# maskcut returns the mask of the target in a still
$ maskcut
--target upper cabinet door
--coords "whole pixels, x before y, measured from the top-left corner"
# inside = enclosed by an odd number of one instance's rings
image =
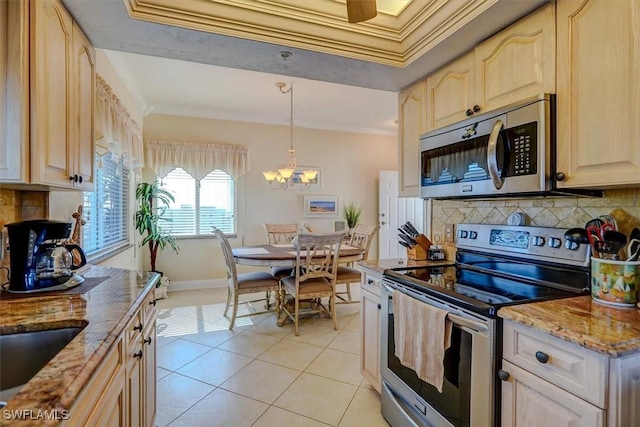
[[[70,180],[72,155],[70,144],[69,129],[73,124],[68,120],[71,106],[69,78],[70,74],[72,33],[72,19],[61,4],[56,0],[37,0],[30,3],[31,9],[31,98],[31,182],[62,187],[73,187]]]
[[[78,181],[74,181],[74,188],[89,190],[93,190],[94,186],[95,145],[94,130],[95,69],[95,50],[75,22],[73,28],[73,75],[72,98],[74,105],[71,118],[74,122],[71,146],[75,148],[73,173],[78,176]]]
[[[541,93],[556,93],[555,19],[555,2],[551,2],[478,45],[475,49],[475,101],[485,112],[511,104]]]
[[[467,118],[467,110],[474,108],[474,54],[472,50],[427,77],[427,130],[433,130],[459,121]]]
[[[0,182],[15,183],[27,183],[29,179],[28,154],[29,132],[29,63],[28,59],[29,28],[28,24],[29,14],[29,2],[17,1],[0,1]]]
[[[420,188],[420,135],[426,131],[426,80],[421,80],[400,93],[398,98],[399,108],[398,136],[399,154],[399,196],[410,197],[418,197]]]
[[[640,182],[640,1],[624,1],[612,3],[604,0],[564,0],[557,2],[558,73],[557,90],[558,131],[557,136],[558,155],[557,170],[564,174],[564,180],[557,183],[559,188],[600,188],[635,185]]]

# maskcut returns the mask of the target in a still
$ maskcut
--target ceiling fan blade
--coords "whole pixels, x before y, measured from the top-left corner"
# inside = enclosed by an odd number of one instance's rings
[[[353,23],[365,21],[377,16],[376,0],[346,0],[347,12],[348,18],[348,22]]]

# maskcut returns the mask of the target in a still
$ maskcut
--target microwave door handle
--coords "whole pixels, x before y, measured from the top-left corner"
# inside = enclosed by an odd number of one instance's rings
[[[497,142],[504,124],[501,120],[497,120],[494,125],[490,134],[487,151],[487,159],[488,171],[492,181],[496,189],[500,189],[503,184],[498,168],[497,159]]]

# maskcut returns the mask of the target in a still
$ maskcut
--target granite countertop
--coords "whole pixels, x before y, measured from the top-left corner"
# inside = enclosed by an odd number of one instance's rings
[[[2,410],[31,410],[35,412],[43,410],[69,410],[86,384],[111,348],[133,314],[138,310],[149,291],[153,290],[160,276],[156,273],[144,273],[107,267],[87,266],[78,273],[87,278],[108,278],[98,285],[87,288],[86,292],[80,294],[83,284],[78,286],[76,294],[54,295],[39,294],[33,297],[11,298],[13,294],[5,294],[7,299],[0,298],[0,334],[6,334],[78,326],[86,327],[10,400]],[[45,425],[42,420],[28,420],[19,425]],[[0,418],[0,425],[16,424],[16,420],[7,420]],[[47,421],[46,425],[58,425],[58,421]]]
[[[456,261],[452,260],[433,261],[425,260],[412,260],[405,258],[399,258],[397,259],[369,260],[363,260],[358,262],[358,265],[382,274],[386,269],[405,269],[414,267],[441,266],[454,265]]]
[[[511,306],[502,308],[497,312],[501,318],[509,320],[531,327],[582,347],[614,358],[621,357],[640,352],[640,311],[636,308],[613,308],[594,302],[590,296],[578,297]]]

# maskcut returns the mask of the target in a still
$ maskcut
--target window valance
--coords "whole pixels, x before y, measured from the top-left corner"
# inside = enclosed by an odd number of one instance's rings
[[[119,156],[123,156],[132,163],[134,171],[139,172],[140,167],[144,165],[144,152],[141,126],[134,120],[104,79],[96,74],[96,98],[95,111],[96,141],[97,149],[99,154],[111,153]]]
[[[195,179],[200,180],[213,170],[219,169],[229,174],[235,179],[248,171],[248,150],[246,146],[227,144],[220,144],[162,141],[148,141],[146,143],[146,164],[155,171],[160,178],[164,177],[172,170],[179,167],[185,170]]]

